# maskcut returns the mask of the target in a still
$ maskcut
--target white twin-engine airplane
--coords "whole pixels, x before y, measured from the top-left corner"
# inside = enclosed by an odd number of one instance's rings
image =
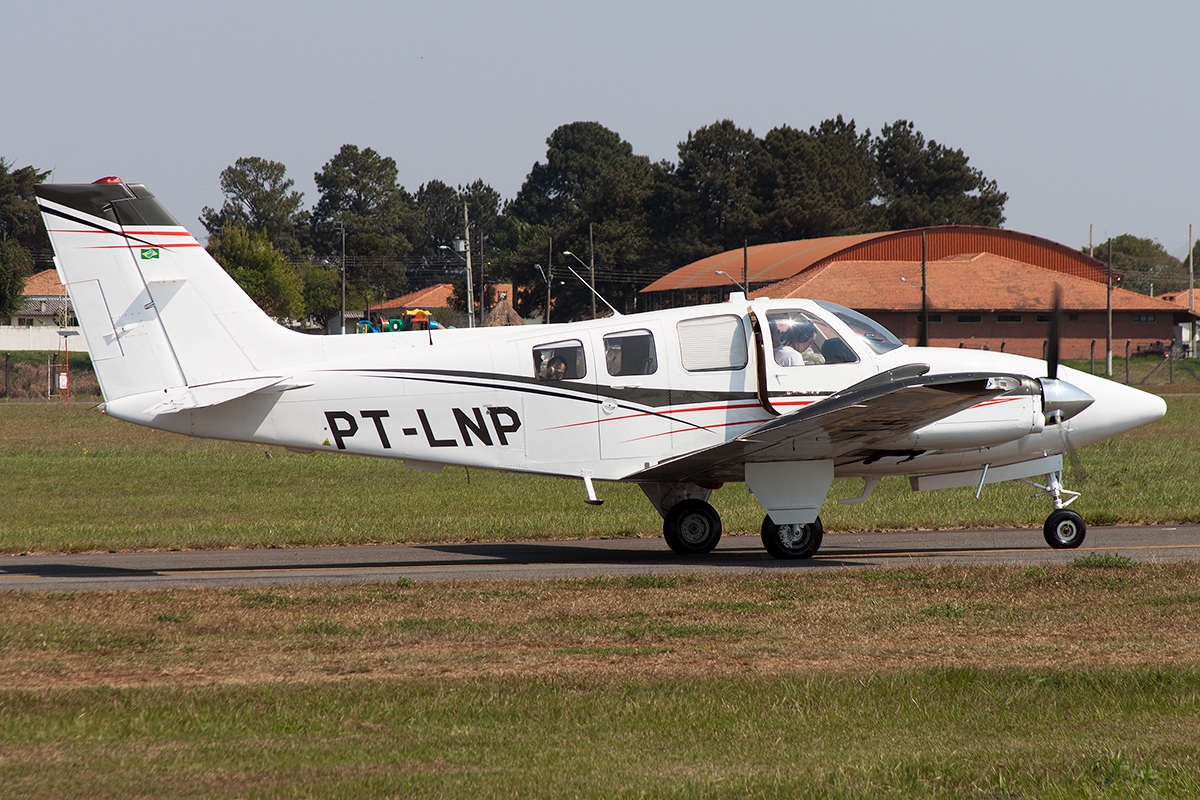
[[[1048,362],[998,352],[907,347],[876,322],[852,310],[823,301],[748,299],[739,291],[728,302],[565,324],[316,337],[287,330],[269,318],[143,186],[109,178],[91,184],[38,186],[37,193],[60,273],[84,332],[110,417],[185,435],[278,445],[300,452],[324,451],[401,459],[412,469],[439,470],[445,464],[580,478],[589,503],[598,504],[593,480],[637,482],[662,517],[665,540],[678,554],[704,554],[718,545],[722,522],[707,498],[724,482],[745,481],[767,512],[760,531],[765,548],[777,558],[811,558],[822,542],[821,506],[835,476],[864,478],[863,502],[884,475],[909,475],[915,491],[1042,477],[1054,509],[1043,526],[1051,547],[1077,548],[1085,538],[1085,521],[1066,507],[1079,495],[1062,488],[1062,454],[1160,419],[1166,404],[1157,396],[1058,365],[1056,334]]]

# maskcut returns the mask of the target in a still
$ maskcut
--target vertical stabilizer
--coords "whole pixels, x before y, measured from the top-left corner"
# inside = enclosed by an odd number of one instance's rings
[[[93,184],[38,186],[35,192],[55,251],[57,268],[79,318],[106,400],[251,376],[305,359],[309,337],[287,331],[265,315],[192,236],[161,205],[144,186],[112,180]]]

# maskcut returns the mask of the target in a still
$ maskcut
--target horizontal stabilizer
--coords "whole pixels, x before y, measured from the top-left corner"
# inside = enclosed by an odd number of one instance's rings
[[[164,393],[160,401],[145,410],[145,414],[152,416],[175,413],[185,410],[215,406],[276,385],[286,379],[282,376],[265,376],[251,378],[231,380],[196,386],[181,387]]]

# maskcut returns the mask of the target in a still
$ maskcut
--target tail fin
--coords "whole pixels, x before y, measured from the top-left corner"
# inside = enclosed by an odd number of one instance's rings
[[[304,359],[309,337],[284,329],[264,314],[182,225],[175,220],[144,186],[109,179],[93,184],[49,184],[36,187],[38,201],[56,256],[56,265],[79,319],[106,400],[253,377]]]

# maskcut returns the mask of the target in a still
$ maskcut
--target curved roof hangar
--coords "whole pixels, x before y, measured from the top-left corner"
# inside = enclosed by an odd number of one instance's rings
[[[839,261],[920,261],[922,257],[922,234],[925,239],[925,257],[928,262],[962,254],[989,253],[1028,264],[1103,283],[1107,281],[1107,268],[1103,262],[1059,243],[1029,234],[992,227],[949,225],[876,233],[829,237],[760,245],[729,251],[704,258],[669,273],[640,291],[647,293],[730,286],[732,281],[741,282],[745,256],[749,286],[760,286],[785,280],[812,268]]]

